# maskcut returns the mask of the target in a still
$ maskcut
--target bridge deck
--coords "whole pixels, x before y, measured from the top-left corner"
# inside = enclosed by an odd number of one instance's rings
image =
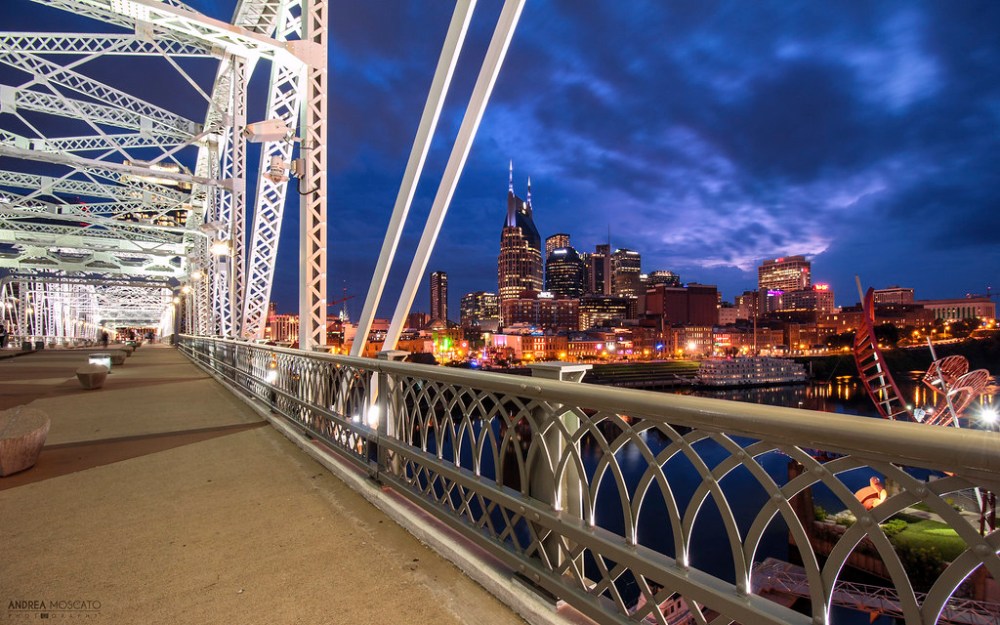
[[[524,622],[453,566],[426,548],[261,420],[259,416],[173,349],[149,344],[137,350],[124,367],[114,369],[103,390],[84,391],[73,376],[75,368],[86,361],[86,351],[46,351],[0,360],[0,409],[28,403],[47,412],[53,421],[48,442],[35,468],[0,480],[0,622],[33,622],[56,601],[99,601],[97,612],[74,612],[103,623],[304,623],[482,623],[502,625]]]

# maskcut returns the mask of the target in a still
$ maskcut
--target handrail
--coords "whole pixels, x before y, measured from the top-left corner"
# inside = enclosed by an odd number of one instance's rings
[[[712,611],[743,623],[828,623],[834,589],[844,566],[862,556],[878,560],[897,591],[907,623],[933,623],[965,580],[989,575],[1000,580],[1000,531],[979,536],[978,526],[951,505],[953,494],[973,487],[1000,491],[1000,434],[784,408],[406,363],[313,353],[228,340],[183,335],[180,346],[191,357],[315,437],[539,585],[600,622],[619,623],[645,619],[666,624],[666,617],[653,608],[678,593],[697,622],[712,620]],[[887,536],[880,525],[918,502],[965,544],[937,576],[912,576],[915,555]],[[754,562],[769,556],[776,535],[787,534],[800,550],[813,604],[811,619],[753,594]],[[874,473],[893,489],[881,505],[866,511],[853,492]],[[858,521],[843,529],[814,519],[814,497],[844,509]],[[924,482],[929,470],[937,479]]]

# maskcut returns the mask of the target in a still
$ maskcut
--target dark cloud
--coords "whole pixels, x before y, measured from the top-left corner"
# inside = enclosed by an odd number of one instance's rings
[[[1000,124],[1000,3],[983,0],[960,2],[761,2],[533,0],[527,4],[428,268],[450,272],[453,310],[463,292],[495,289],[499,231],[505,208],[508,159],[514,159],[516,191],[523,195],[530,174],[540,234],[568,231],[581,251],[607,240],[642,252],[644,269],[673,269],[686,280],[719,284],[727,298],[755,285],[755,265],[765,258],[790,254],[814,255],[814,276],[833,283],[839,303],[853,303],[853,275],[875,286],[897,283],[915,287],[918,297],[943,297],[978,290],[1000,269],[998,247]],[[381,0],[331,5],[330,180],[330,290],[339,292],[345,281],[360,300],[375,262],[451,13],[449,4]],[[401,282],[435,193],[502,1],[481,0],[402,243],[388,292]],[[292,210],[282,235],[276,297],[293,309],[297,267],[296,216]],[[69,16],[17,0],[10,30],[73,30]],[[200,0],[195,8],[225,20],[232,1]],[[427,295],[421,290],[414,307],[426,308]]]

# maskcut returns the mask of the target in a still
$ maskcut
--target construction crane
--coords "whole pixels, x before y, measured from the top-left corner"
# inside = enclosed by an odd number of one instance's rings
[[[328,307],[333,307],[339,304],[343,304],[340,314],[340,319],[343,321],[349,321],[346,305],[347,301],[357,296],[355,295],[347,295],[345,288],[343,297],[334,300],[330,300],[327,304]]]

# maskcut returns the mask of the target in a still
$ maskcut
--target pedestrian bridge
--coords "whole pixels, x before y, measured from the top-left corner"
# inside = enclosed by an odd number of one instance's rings
[[[2,361],[4,404],[29,403],[52,414],[52,437],[36,468],[0,481],[5,544],[16,546],[0,577],[18,597],[48,590],[98,592],[114,598],[113,583],[77,581],[79,567],[128,580],[125,585],[151,613],[244,614],[252,579],[256,579],[255,610],[295,603],[311,614],[341,609],[320,598],[349,583],[377,612],[392,604],[429,557],[403,550],[394,522],[401,524],[533,622],[573,618],[605,623],[668,622],[654,606],[682,598],[698,622],[783,623],[837,622],[832,608],[852,552],[874,553],[885,565],[897,596],[896,613],[912,623],[935,623],[957,593],[989,592],[998,571],[998,531],[985,535],[951,504],[953,493],[998,489],[998,434],[579,384],[582,366],[540,364],[529,378],[398,362],[316,354],[214,338],[183,336],[178,349],[145,345],[97,391],[81,391],[71,373],[87,350],[47,350]],[[933,512],[965,548],[929,573],[887,535],[882,523],[914,505]],[[803,564],[797,593],[808,596],[804,614],[756,594],[755,566],[791,540]],[[850,510],[858,520],[844,529],[827,555],[815,552],[813,500]],[[866,511],[854,496],[854,484],[874,473],[899,486],[881,505]],[[448,599],[436,585],[459,584],[433,577],[418,591],[465,620],[478,602]],[[384,519],[344,488],[346,483],[384,511]],[[342,573],[351,559],[367,576]]]
[[[680,605],[697,623],[827,623],[837,621],[832,599],[853,552],[882,561],[906,624],[934,623],[956,593],[995,598],[1000,532],[981,530],[951,504],[961,494],[1000,490],[1000,434],[582,385],[585,368],[543,363],[527,378],[398,362],[391,350],[380,360],[325,354],[327,287],[327,0],[241,0],[228,23],[203,15],[180,0],[38,0],[39,24],[33,32],[0,32],[0,154],[7,169],[0,171],[0,317],[13,338],[0,382],[5,401],[48,408],[55,425],[40,464],[28,472],[0,480],[5,556],[0,562],[0,589],[16,610],[33,610],[32,596],[107,601],[109,622],[243,622],[269,613],[268,622],[398,621],[401,613],[429,621],[505,619],[484,600],[465,597],[469,580],[449,575],[390,525],[398,521],[531,621],[571,617],[603,623],[667,622],[658,604]],[[525,1],[504,0],[401,293],[390,298],[395,309],[385,344],[394,345],[428,261]],[[458,0],[454,9],[360,320],[358,336],[367,337],[474,10],[472,0]],[[271,292],[289,176],[300,186],[299,351],[257,345]],[[71,374],[84,346],[105,332],[138,327],[177,340],[175,349],[144,347],[98,391],[79,391]],[[797,611],[755,594],[754,563],[775,555],[802,560],[805,600]],[[883,523],[913,506],[936,514],[954,549],[949,559],[888,537]],[[91,72],[92,65],[119,57],[163,64],[156,81],[115,82],[115,72]],[[47,16],[97,20],[108,33],[44,33]],[[894,488],[882,504],[866,511],[853,492],[875,474]],[[816,507],[852,512],[855,522],[838,527],[814,518]],[[199,120],[177,112],[177,97],[206,106]],[[387,514],[379,518],[343,486],[348,483]],[[263,94],[250,79],[258,65],[271,69]],[[813,544],[817,531],[833,546],[819,553]]]

